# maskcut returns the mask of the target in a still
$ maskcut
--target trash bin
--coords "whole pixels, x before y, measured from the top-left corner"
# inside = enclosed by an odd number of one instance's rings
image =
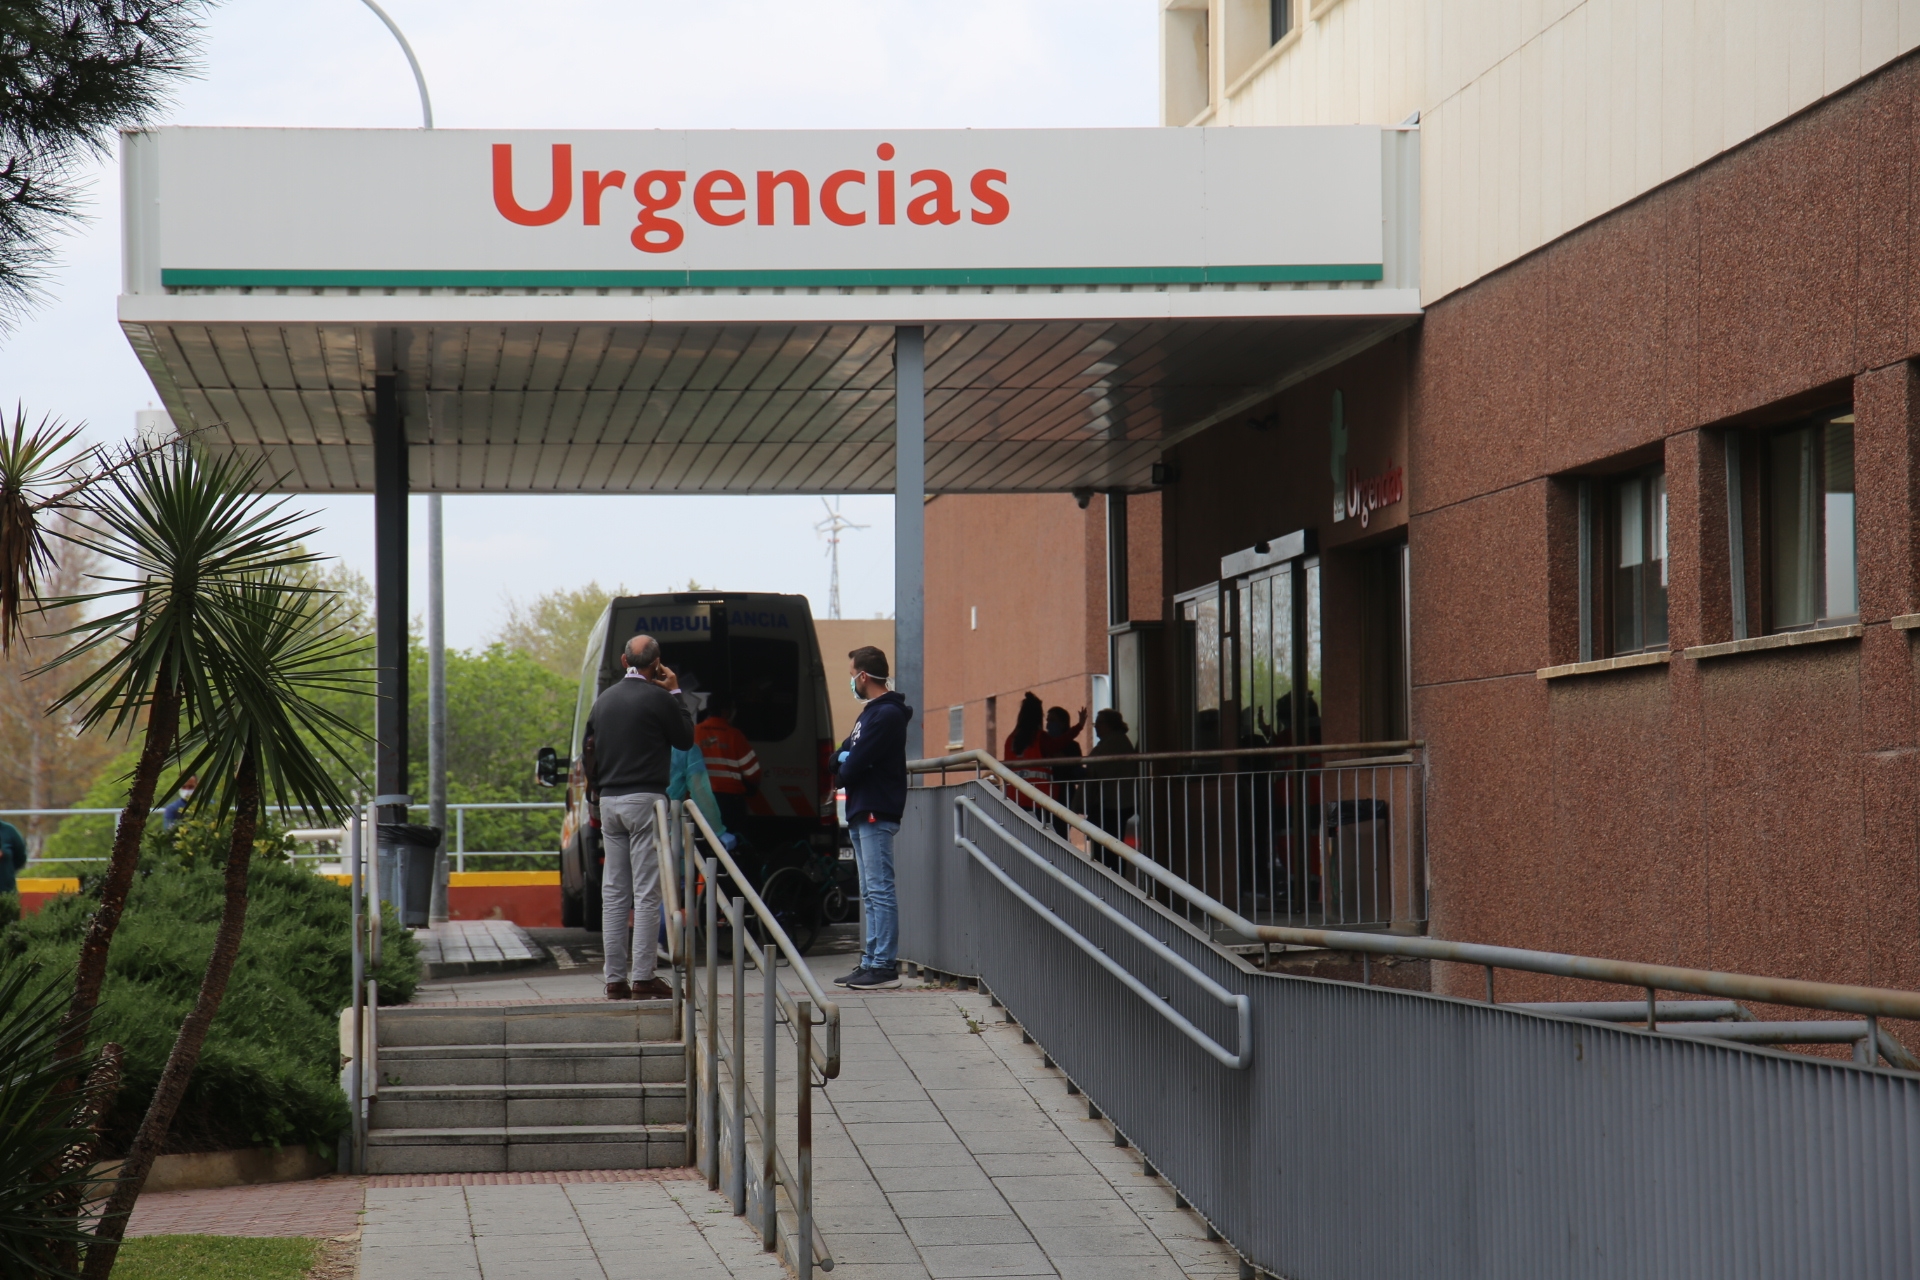
[[[410,928],[428,926],[436,855],[442,837],[440,829],[425,825],[405,823],[380,823],[378,827],[377,861],[381,899],[392,903],[402,925]]]
[[[1391,917],[1392,839],[1389,805],[1384,801],[1372,799],[1343,800],[1327,806],[1325,828],[1328,857],[1327,912],[1329,924],[1366,924],[1386,922]]]

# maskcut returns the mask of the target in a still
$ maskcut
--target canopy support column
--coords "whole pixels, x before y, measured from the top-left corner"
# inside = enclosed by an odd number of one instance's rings
[[[374,463],[375,512],[376,686],[375,730],[376,742],[376,793],[381,798],[407,794],[408,621],[408,448],[401,416],[397,374],[377,374],[375,380]],[[405,808],[389,803],[381,817],[387,821],[405,821]]]
[[[898,326],[895,333],[894,349],[896,384],[895,584],[895,651],[891,658],[896,688],[915,710],[917,724],[925,726],[929,714],[923,704],[925,447],[924,332],[920,326]],[[909,756],[922,754],[910,735]]]
[[[433,493],[427,497],[428,518],[427,601],[428,711],[428,823],[443,832],[436,857],[429,923],[441,923],[448,919],[448,864],[446,832],[447,778],[446,747],[447,724],[444,619],[444,557],[442,496]]]

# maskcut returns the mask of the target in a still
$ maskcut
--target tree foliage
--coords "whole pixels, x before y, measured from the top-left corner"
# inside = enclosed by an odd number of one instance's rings
[[[208,0],[0,0],[0,313],[17,311],[33,294],[48,255],[49,238],[78,212],[77,168],[82,161],[107,154],[118,130],[150,122],[167,100],[170,88],[193,69],[193,51]]]
[[[610,592],[593,580],[581,588],[553,590],[526,604],[510,599],[506,618],[497,641],[507,649],[527,655],[553,673],[575,680],[581,668],[587,636],[612,597],[629,594],[624,585]]]

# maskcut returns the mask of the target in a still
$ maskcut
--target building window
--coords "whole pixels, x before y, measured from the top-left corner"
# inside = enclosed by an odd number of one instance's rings
[[[1617,477],[1580,482],[1580,623],[1582,660],[1662,650],[1668,645],[1668,509],[1664,469],[1656,467]]]
[[[1609,579],[1605,596],[1611,654],[1629,654],[1665,648],[1668,642],[1667,492],[1664,471],[1658,468],[1608,484],[1606,545]]]
[[[1194,750],[1211,750],[1221,747],[1220,720],[1222,694],[1222,640],[1220,624],[1220,591],[1217,583],[1177,598],[1176,605],[1181,627],[1179,639],[1187,708],[1188,744]]]
[[[1270,22],[1270,44],[1276,44],[1292,30],[1292,0],[1269,0]]]
[[[948,738],[947,745],[949,749],[956,750],[964,747],[964,705],[950,707],[948,715]]]
[[[1778,632],[1853,621],[1858,615],[1853,441],[1854,425],[1851,411],[1825,416],[1771,435],[1766,439],[1764,510],[1768,628]]]

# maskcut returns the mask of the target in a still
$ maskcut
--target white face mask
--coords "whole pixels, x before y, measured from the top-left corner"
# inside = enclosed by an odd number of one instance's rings
[[[861,692],[860,676],[864,674],[857,672],[850,676],[850,688],[855,700],[864,703],[871,700]]]

